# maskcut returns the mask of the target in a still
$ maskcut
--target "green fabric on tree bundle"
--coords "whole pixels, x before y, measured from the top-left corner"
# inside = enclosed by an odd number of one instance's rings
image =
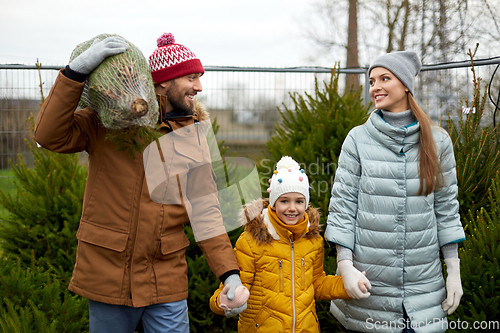
[[[79,106],[83,108],[88,106],[97,111],[104,126],[108,129],[122,129],[140,126],[154,127],[158,120],[159,109],[155,94],[154,86],[146,58],[136,46],[128,41],[130,48],[123,53],[106,58],[89,76],[80,100]],[[114,35],[108,34],[102,34],[78,45],[73,51],[70,58],[70,62],[83,52],[89,48],[96,39],[101,40]]]

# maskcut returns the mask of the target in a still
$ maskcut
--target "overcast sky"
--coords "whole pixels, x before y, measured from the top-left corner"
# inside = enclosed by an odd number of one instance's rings
[[[45,65],[63,65],[67,63],[71,53],[76,45],[102,33],[114,33],[122,36],[137,46],[147,58],[156,47],[156,40],[163,32],[171,32],[175,36],[176,42],[187,46],[199,57],[205,66],[238,66],[283,67],[313,65],[306,60],[311,46],[303,36],[297,22],[307,20],[312,11],[314,0],[159,0],[99,0],[74,1],[70,0],[0,0],[0,64],[15,63],[34,64],[37,58]],[[343,59],[344,55],[339,55],[339,60]]]

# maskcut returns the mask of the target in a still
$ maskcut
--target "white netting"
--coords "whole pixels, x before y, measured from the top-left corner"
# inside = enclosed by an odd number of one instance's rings
[[[130,48],[123,53],[109,57],[102,62],[89,76],[82,94],[79,105],[83,108],[88,106],[97,111],[104,126],[109,129],[122,129],[135,126],[145,126],[152,127],[158,122],[159,109],[155,94],[154,86],[146,58],[136,46],[128,41]],[[118,36],[109,34],[102,34],[78,45],[73,51],[70,58],[70,62],[83,52],[89,48],[96,39],[102,40],[110,36]]]

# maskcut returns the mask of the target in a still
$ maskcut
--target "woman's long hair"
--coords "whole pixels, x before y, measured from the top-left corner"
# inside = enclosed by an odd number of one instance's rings
[[[433,123],[416,102],[411,93],[407,93],[407,96],[410,107],[420,126],[419,153],[420,158],[419,167],[420,188],[417,194],[419,195],[423,194],[426,196],[440,187],[441,181],[441,170],[439,161],[437,155],[437,150],[435,142],[433,138],[432,129]]]

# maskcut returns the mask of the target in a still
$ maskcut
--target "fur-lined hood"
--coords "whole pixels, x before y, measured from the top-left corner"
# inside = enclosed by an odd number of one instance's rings
[[[245,205],[243,210],[240,213],[240,219],[239,221],[241,225],[245,225],[245,230],[255,239],[261,244],[270,244],[275,240],[280,239],[276,231],[263,211],[269,207],[269,199],[258,199],[249,204]],[[315,208],[308,206],[306,212],[309,218],[308,232],[302,237],[309,239],[320,237],[321,228],[320,221],[320,212]]]

